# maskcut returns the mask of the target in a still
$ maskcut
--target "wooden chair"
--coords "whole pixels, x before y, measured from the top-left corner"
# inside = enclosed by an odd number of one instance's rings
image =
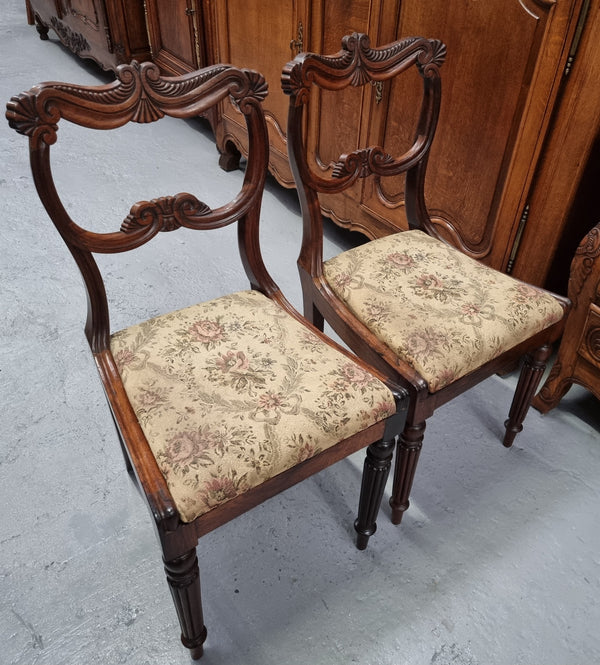
[[[568,301],[515,280],[476,261],[443,241],[429,216],[424,197],[425,171],[438,117],[441,91],[439,69],[445,58],[445,45],[438,41],[412,37],[378,48],[371,48],[368,36],[356,33],[343,39],[341,51],[328,57],[304,52],[285,66],[282,76],[283,91],[290,96],[288,123],[288,152],[299,194],[303,219],[303,240],[298,262],[303,291],[305,316],[322,330],[325,319],[356,354],[410,392],[410,404],[405,429],[397,444],[393,492],[390,500],[393,522],[398,524],[409,505],[409,496],[424,435],[426,421],[437,408],[494,373],[511,368],[523,354],[527,354],[506,425],[504,445],[509,447],[519,431],[549,355],[551,343],[560,336]],[[422,81],[422,99],[412,144],[399,156],[390,155],[382,145],[344,146],[330,163],[309,150],[315,135],[307,136],[307,110],[322,114],[321,101],[327,95],[328,108],[337,108],[348,136],[355,136],[351,112],[346,111],[349,102],[335,104],[335,95],[348,88],[383,84],[410,69],[417,71]],[[368,241],[324,262],[321,196],[330,200],[365,179],[374,179],[373,188],[384,187],[383,179],[404,176],[404,199],[409,230]]]
[[[261,103],[267,91],[263,76],[221,64],[180,77],[163,78],[153,63],[120,66],[115,83],[91,87],[48,82],[10,99],[7,114],[10,126],[29,137],[31,165],[38,194],[82,273],[89,301],[85,330],[120,437],[126,463],[150,509],[162,549],[165,571],[181,626],[183,643],[195,659],[201,656],[205,638],[196,547],[198,538],[301,480],[368,445],[356,530],[362,548],[375,528],[375,520],[393,454],[394,440],[404,424],[406,393],[395,394],[360,361],[316,330],[289,304],[265,268],[259,246],[259,213],[268,160],[267,134]],[[72,220],[54,185],[49,149],[57,139],[58,122],[64,120],[93,129],[111,130],[130,122],[151,123],[165,116],[189,118],[203,114],[229,96],[234,100],[246,120],[250,148],[243,185],[231,202],[213,209],[190,193],[178,193],[135,203],[116,232],[93,233]],[[202,230],[215,229],[237,222],[239,254],[252,288],[165,314],[111,334],[105,285],[93,254],[129,252],[154,239],[159,232],[184,228]]]

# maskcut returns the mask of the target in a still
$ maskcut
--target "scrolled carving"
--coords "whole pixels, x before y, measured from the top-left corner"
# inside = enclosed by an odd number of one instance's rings
[[[129,122],[148,123],[170,114],[179,117],[192,117],[200,114],[229,93],[240,102],[245,98],[252,98],[262,102],[267,93],[267,84],[261,74],[247,70],[240,70],[228,65],[218,65],[179,77],[162,77],[159,68],[153,63],[146,62],[141,64],[135,62],[117,67],[117,80],[110,84],[99,86],[81,86],[63,83],[43,83],[9,101],[6,115],[10,125],[19,132],[51,145],[56,141],[57,123],[62,118],[75,122],[85,122],[87,126],[106,130]]]
[[[394,158],[379,147],[372,147],[353,152],[347,155],[342,156],[333,168],[332,178],[343,178],[353,176],[359,178],[367,177],[372,174],[381,172],[380,166],[394,164]]]
[[[590,327],[586,334],[585,341],[585,346],[588,353],[596,362],[600,362],[600,326],[594,326]]]
[[[250,84],[249,89],[249,96],[261,101],[265,99],[268,93],[268,85],[266,80],[263,75],[258,72],[251,70],[243,70],[247,76]]]
[[[19,133],[36,140],[42,140],[49,145],[55,143],[60,115],[56,109],[39,107],[36,98],[26,93],[12,97],[7,104],[6,116],[9,122],[9,126]]]
[[[145,228],[150,228],[154,234],[163,231],[172,231],[183,226],[192,228],[197,227],[201,224],[203,218],[211,212],[210,208],[191,194],[185,193],[180,193],[174,196],[161,197],[150,201],[142,201],[133,205],[130,212],[121,225],[121,232],[128,234],[136,233]]]
[[[419,55],[417,61],[417,65],[423,77],[427,78],[431,76],[438,75],[438,68],[445,62],[447,51],[446,45],[439,40],[435,39],[436,40],[429,40],[431,50],[423,50]]]
[[[67,25],[60,21],[57,17],[53,16],[50,21],[53,28],[56,32],[63,43],[74,53],[78,55],[82,52],[90,50],[90,45],[82,34],[74,31]]]
[[[422,77],[429,78],[437,75],[439,66],[445,61],[446,46],[438,40],[429,40],[417,37],[410,37],[386,46],[377,48],[371,47],[369,37],[363,33],[354,33],[344,37],[342,41],[342,51],[332,56],[325,56],[317,54],[301,54],[284,68],[281,81],[284,92],[294,97],[297,106],[305,102],[307,95],[306,91],[314,81],[325,88],[337,89],[342,81],[347,81],[348,85],[357,86],[390,78],[412,64],[416,64]]]
[[[576,252],[571,265],[569,284],[569,296],[573,303],[575,304],[587,278],[591,272],[595,262],[600,255],[600,223],[590,230],[581,242]]]

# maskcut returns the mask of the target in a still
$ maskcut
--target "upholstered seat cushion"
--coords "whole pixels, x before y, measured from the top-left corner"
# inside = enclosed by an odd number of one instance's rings
[[[160,316],[112,335],[111,346],[126,391],[154,455],[165,478],[183,521],[192,521],[196,517],[396,412],[393,396],[386,386],[325,342],[264,295],[248,290]]]
[[[324,275],[334,292],[363,323],[398,356],[407,362],[427,381],[430,392],[435,392],[561,319],[564,311],[558,300],[548,293],[525,284],[474,260],[448,245],[416,229],[395,234],[369,242],[338,255],[324,264]]]

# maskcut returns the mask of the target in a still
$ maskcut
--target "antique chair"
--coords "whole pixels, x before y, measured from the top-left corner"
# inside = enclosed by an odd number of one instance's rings
[[[281,87],[290,96],[288,122],[288,151],[299,194],[303,219],[303,240],[298,262],[303,291],[305,316],[321,329],[325,319],[346,344],[360,357],[409,391],[410,405],[405,428],[397,444],[394,481],[391,499],[392,521],[399,524],[406,509],[427,421],[437,408],[494,373],[512,368],[521,356],[527,353],[506,425],[504,445],[509,447],[519,431],[549,354],[550,344],[560,336],[568,302],[540,289],[529,286],[473,260],[443,240],[429,217],[424,198],[425,169],[437,122],[441,91],[439,69],[445,58],[445,45],[438,41],[412,37],[378,48],[371,48],[368,36],[356,33],[343,39],[341,52],[330,56],[302,53],[284,67]],[[312,111],[323,123],[323,100],[327,99],[327,108],[335,108],[348,136],[358,135],[349,103],[332,101],[349,87],[380,86],[410,69],[423,92],[411,146],[402,155],[391,156],[382,145],[329,147],[336,157],[329,162],[310,148],[315,141]],[[404,177],[404,200],[409,230],[383,235],[323,262],[322,197],[328,201],[370,178],[374,188],[382,187],[383,179]],[[347,206],[350,228],[361,228],[352,224],[351,204]],[[375,129],[368,125],[369,141]]]
[[[81,271],[88,296],[86,334],[116,424],[127,465],[149,507],[161,546],[167,579],[181,626],[182,640],[194,659],[201,656],[205,639],[196,548],[198,538],[290,486],[358,450],[368,446],[356,528],[361,548],[373,531],[396,439],[404,424],[406,392],[393,393],[367,366],[312,327],[286,300],[264,266],[259,245],[259,213],[268,160],[266,129],[261,103],[267,91],[262,75],[221,64],[180,77],[162,78],[155,64],[121,65],[114,83],[92,87],[51,82],[43,83],[11,99],[6,115],[12,128],[29,137],[32,174],[41,200]],[[81,228],[70,216],[57,191],[51,170],[50,146],[56,142],[59,121],[64,120],[92,129],[113,130],[129,122],[150,123],[167,116],[190,118],[204,113],[229,96],[234,100],[245,119],[249,136],[249,153],[242,188],[230,202],[213,209],[190,193],[178,193],[135,203],[116,232],[100,233]],[[252,288],[155,317],[111,334],[105,285],[93,254],[129,252],[145,244],[162,231],[216,229],[237,222],[239,254]]]

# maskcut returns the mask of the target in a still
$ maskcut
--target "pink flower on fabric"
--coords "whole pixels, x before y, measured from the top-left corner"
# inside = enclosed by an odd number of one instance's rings
[[[380,402],[371,410],[371,415],[377,422],[391,415],[393,412],[390,408],[390,403]]]
[[[216,478],[209,481],[204,485],[203,494],[203,500],[206,505],[213,506],[227,501],[237,496],[238,490],[231,478],[225,477],[220,478]]]
[[[387,261],[396,267],[404,271],[410,270],[414,267],[415,263],[414,259],[405,252],[401,253],[397,252],[391,254],[387,256]]]
[[[473,303],[463,303],[461,306],[461,311],[464,316],[470,317],[474,317],[478,316],[481,312],[481,308],[477,304]]]
[[[187,466],[192,462],[204,451],[210,447],[210,432],[188,430],[179,433],[169,440],[166,455],[173,466]]]
[[[207,344],[213,342],[223,341],[224,336],[224,330],[218,323],[208,320],[198,320],[188,330],[188,331],[194,340]]]
[[[277,424],[280,420],[282,414],[296,414],[300,411],[301,397],[296,394],[286,395],[279,393],[266,392],[259,396],[257,407],[253,415],[254,419],[260,422],[265,422],[273,424]]]
[[[334,281],[338,288],[343,289],[351,284],[352,280],[352,276],[348,273],[341,273],[335,276]]]
[[[341,368],[341,373],[348,383],[356,387],[362,387],[368,385],[372,379],[371,375],[361,368],[352,362],[349,362]]]
[[[526,302],[531,300],[535,300],[539,299],[540,295],[540,291],[527,284],[518,284],[516,287],[516,297],[515,299],[519,302]]]
[[[133,363],[137,358],[137,357],[130,348],[125,348],[116,353],[115,360],[119,368],[123,368]]]
[[[224,373],[231,371],[246,371],[249,367],[249,363],[245,354],[241,351],[235,352],[229,351],[224,354],[220,353],[219,358],[215,361],[215,365]]]
[[[424,274],[417,278],[416,283],[417,287],[425,290],[430,289],[438,290],[444,288],[444,283],[433,274]]]

